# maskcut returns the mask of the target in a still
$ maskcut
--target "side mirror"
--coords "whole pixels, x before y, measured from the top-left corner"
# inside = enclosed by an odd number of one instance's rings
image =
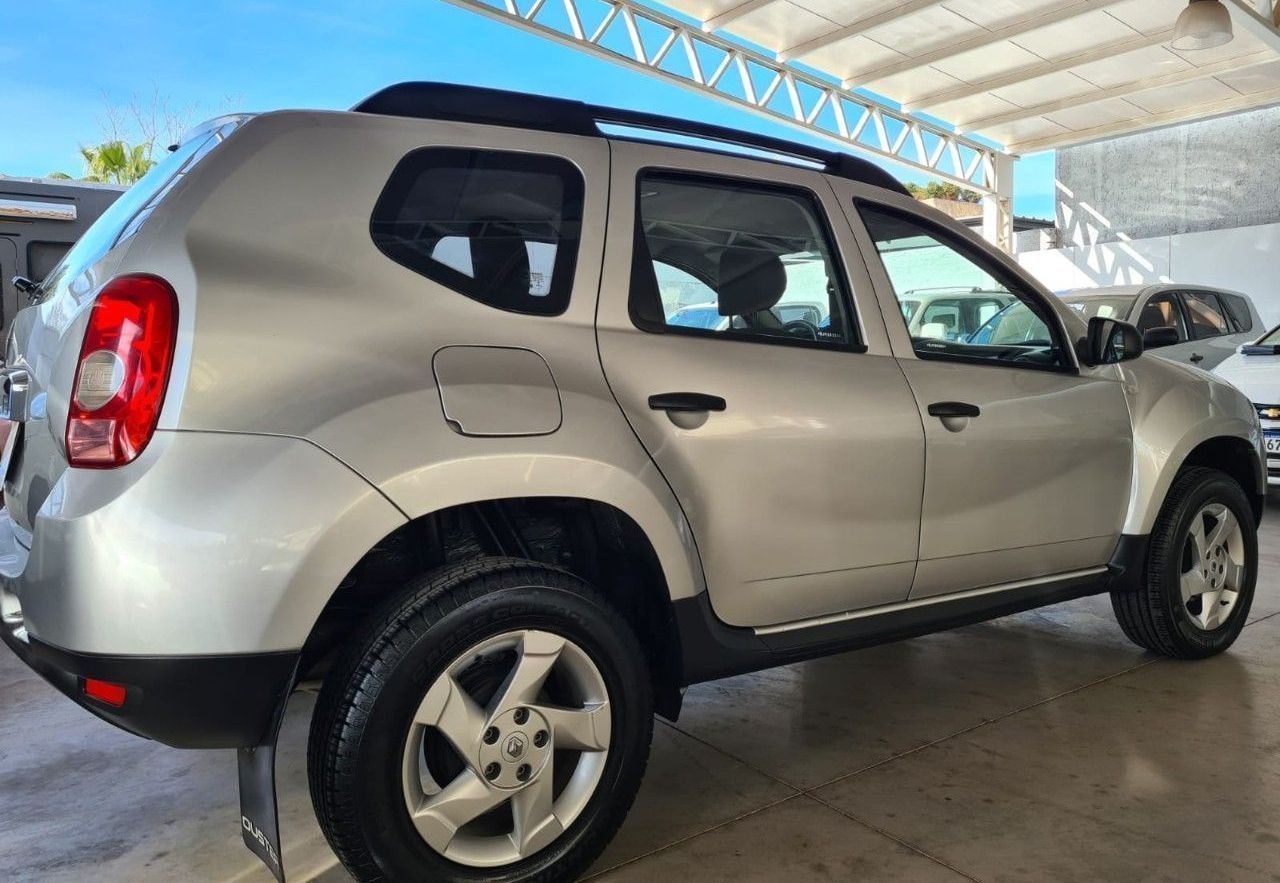
[[[1133,325],[1114,319],[1099,317],[1093,317],[1088,321],[1088,337],[1081,341],[1082,359],[1089,366],[1112,364],[1137,358],[1143,351],[1143,338]]]
[[[1147,329],[1142,336],[1144,349],[1150,349],[1173,345],[1179,342],[1178,330],[1171,326],[1160,326]]]

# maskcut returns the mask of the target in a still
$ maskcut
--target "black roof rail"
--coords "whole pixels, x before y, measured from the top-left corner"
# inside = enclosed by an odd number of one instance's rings
[[[761,151],[818,165],[827,173],[906,194],[904,185],[880,166],[851,154],[819,148],[788,140],[721,126],[639,111],[593,105],[580,101],[481,87],[435,82],[405,82],[384,88],[355,105],[351,110],[365,113],[505,126],[593,137],[603,137],[598,124],[603,123],[706,140]]]

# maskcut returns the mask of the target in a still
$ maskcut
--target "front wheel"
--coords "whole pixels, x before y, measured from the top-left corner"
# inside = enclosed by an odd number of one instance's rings
[[[652,698],[643,654],[626,622],[588,585],[565,571],[517,559],[486,559],[433,573],[376,615],[364,637],[326,681],[313,721],[308,755],[312,796],[324,834],[347,869],[359,880],[550,881],[576,878],[604,848],[628,811],[645,767],[652,730]]]
[[[1112,592],[1113,609],[1126,635],[1138,645],[1165,656],[1187,659],[1208,657],[1226,650],[1240,634],[1252,603],[1258,567],[1256,524],[1251,505],[1240,486],[1229,476],[1217,470],[1196,467],[1183,471],[1175,480],[1151,534],[1146,569],[1140,589]]]

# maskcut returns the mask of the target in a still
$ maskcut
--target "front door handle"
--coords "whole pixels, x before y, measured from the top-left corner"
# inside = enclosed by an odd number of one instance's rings
[[[649,407],[653,410],[660,410],[670,412],[693,412],[724,411],[727,405],[723,398],[709,394],[686,392],[670,392],[650,396],[648,400]]]
[[[1196,364],[1204,360],[1204,356],[1198,353],[1192,353],[1188,360],[1192,363]]]
[[[980,408],[975,405],[962,402],[946,401],[929,404],[927,410],[929,415],[942,418],[951,417],[960,417],[975,418],[980,415]]]

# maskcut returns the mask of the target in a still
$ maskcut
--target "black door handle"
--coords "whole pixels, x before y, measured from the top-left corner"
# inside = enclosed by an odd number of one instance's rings
[[[941,417],[980,417],[980,409],[977,405],[961,402],[947,401],[930,404],[927,409],[930,416]]]
[[[1203,361],[1205,357],[1202,355],[1197,353],[1193,353],[1188,360],[1194,364]]]
[[[687,412],[724,411],[727,405],[723,398],[709,394],[685,392],[672,392],[652,395],[648,398],[648,405],[653,410],[661,410],[671,412]]]

